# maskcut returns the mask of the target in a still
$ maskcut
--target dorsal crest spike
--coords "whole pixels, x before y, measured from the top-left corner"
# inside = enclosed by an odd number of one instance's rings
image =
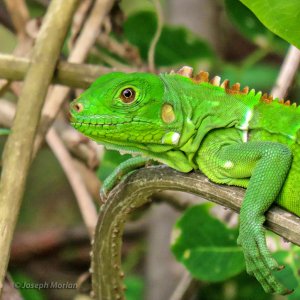
[[[220,86],[221,79],[222,78],[218,76],[214,76],[210,81],[211,84],[215,86]]]
[[[229,88],[230,84],[229,80],[227,79],[223,81],[221,85],[222,88],[227,89]]]
[[[271,103],[273,101],[273,97],[272,96],[267,94],[268,93],[264,93],[261,98],[261,102],[262,101],[266,103]]]
[[[231,90],[238,92],[240,91],[240,83],[236,83],[232,85]]]
[[[241,85],[238,82],[230,86],[230,83],[228,79],[225,79],[221,84],[221,78],[218,76],[214,76],[210,81],[209,77],[209,73],[205,71],[200,71],[197,75],[193,76],[193,68],[188,66],[184,66],[176,72],[173,70],[170,71],[169,75],[177,74],[191,79],[195,84],[204,83],[208,83],[214,86],[218,86],[224,89],[227,94],[233,94],[252,95],[258,97],[260,97],[260,101],[264,102],[268,104],[273,102],[273,96],[266,93],[262,94],[261,92],[256,93],[255,89],[250,90],[248,86],[246,86],[241,89]],[[295,103],[291,103],[291,100],[277,99],[274,100],[281,104],[287,106],[300,107]]]
[[[226,93],[231,94],[243,94],[240,90],[240,83],[236,83],[234,84],[230,87],[225,88]]]
[[[248,94],[249,92],[249,87],[247,86],[245,86],[241,91],[242,94]]]
[[[209,73],[204,71],[200,71],[194,78],[194,79],[196,83],[207,82],[209,81]]]
[[[178,74],[185,77],[190,78],[194,77],[193,76],[193,68],[188,66],[184,66],[178,70],[177,73]]]

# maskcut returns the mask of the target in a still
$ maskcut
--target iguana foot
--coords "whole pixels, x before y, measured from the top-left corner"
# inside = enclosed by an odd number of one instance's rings
[[[283,269],[285,266],[279,266],[276,260],[272,257],[271,253],[267,247],[264,229],[262,225],[264,221],[264,216],[257,222],[253,219],[249,222],[241,221],[240,227],[240,231],[239,236],[237,242],[243,248],[246,266],[247,273],[255,277],[259,281],[263,288],[266,293],[270,293],[286,295],[294,291],[291,290],[282,285],[275,276],[274,273]]]
[[[146,165],[150,160],[149,158],[141,157],[133,157],[121,163],[105,180],[100,190],[100,194],[101,202],[105,203],[110,192],[118,182],[124,179],[131,172]]]

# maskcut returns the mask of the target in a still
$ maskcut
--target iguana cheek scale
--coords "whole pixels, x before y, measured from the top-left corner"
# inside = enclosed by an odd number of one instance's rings
[[[217,76],[210,80],[207,72],[201,72],[194,77],[191,68],[185,66],[176,73],[155,75],[146,73],[136,73],[126,74],[118,72],[107,74],[98,79],[77,99],[71,104],[72,125],[88,137],[113,149],[131,153],[138,153],[142,157],[135,157],[121,164],[105,182],[101,194],[106,195],[119,178],[138,167],[142,166],[150,159],[161,162],[181,172],[187,172],[199,169],[211,180],[216,183],[240,186],[247,188],[240,212],[240,230],[238,242],[243,248],[248,273],[253,274],[262,285],[266,292],[283,294],[289,291],[276,280],[273,270],[281,269],[266,246],[263,224],[265,220],[264,214],[275,200],[283,207],[299,216],[300,212],[299,200],[300,196],[300,149],[299,145],[300,111],[296,106],[278,99],[273,100],[271,96],[246,88],[240,89],[238,82],[230,87],[228,80],[223,81]]]

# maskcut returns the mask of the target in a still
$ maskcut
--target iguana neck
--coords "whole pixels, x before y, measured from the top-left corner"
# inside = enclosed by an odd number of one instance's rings
[[[219,128],[234,127],[243,130],[243,126],[246,121],[247,112],[259,101],[260,95],[251,92],[247,95],[237,94],[228,94],[224,88],[207,83],[195,84],[190,78],[186,78],[179,75],[162,74],[160,76],[165,85],[165,102],[171,103],[174,107],[176,112],[177,109],[183,113],[176,117],[181,118],[182,126],[181,138],[178,146],[180,150],[188,154],[192,154],[196,152],[202,140],[209,131]]]

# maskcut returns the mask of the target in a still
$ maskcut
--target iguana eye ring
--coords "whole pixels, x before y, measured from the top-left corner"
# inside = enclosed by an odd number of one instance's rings
[[[120,97],[122,101],[123,102],[127,104],[128,104],[132,103],[135,99],[136,93],[133,88],[127,88],[123,90],[122,91],[120,95]]]

